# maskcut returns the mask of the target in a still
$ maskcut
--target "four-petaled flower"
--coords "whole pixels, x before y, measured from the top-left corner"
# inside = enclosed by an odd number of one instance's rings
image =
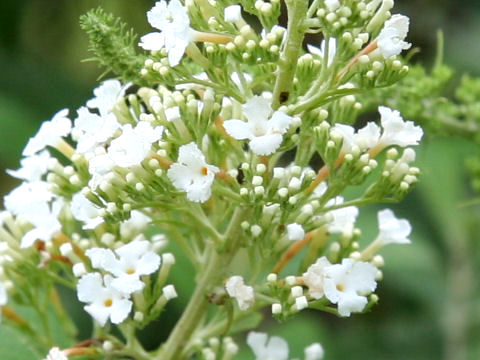
[[[119,292],[127,295],[142,290],[146,284],[140,280],[140,276],[152,274],[160,267],[160,256],[150,250],[150,242],[145,240],[141,241],[131,241],[131,242],[116,249],[114,254],[113,250],[102,248],[92,248],[87,250],[86,255],[91,259],[92,267],[105,270],[116,276],[110,282],[111,287]]]
[[[215,175],[220,169],[215,166],[206,163],[205,157],[196,144],[192,142],[179,148],[179,154],[177,162],[171,165],[167,173],[168,177],[176,188],[187,193],[187,199],[196,202],[205,202],[211,197],[211,187],[213,183]]]
[[[387,59],[395,55],[400,54],[402,50],[410,49],[411,44],[404,41],[409,29],[409,17],[402,15],[396,14],[386,21],[377,39],[377,45],[380,52],[385,59]]]
[[[242,106],[243,112],[248,121],[247,122],[237,119],[228,120],[223,123],[224,128],[229,135],[238,140],[242,140],[246,139],[250,140],[249,145],[251,150],[258,155],[269,155],[275,152],[279,147],[283,139],[283,135],[291,125],[293,118],[283,112],[279,111],[272,112],[270,101],[260,96],[255,96],[251,98]]]
[[[118,291],[112,287],[113,278],[109,275],[102,276],[100,273],[88,273],[79,280],[77,286],[77,295],[80,302],[89,303],[83,308],[103,327],[109,318],[113,324],[118,324],[122,322],[126,319],[132,308],[133,303],[128,299],[126,295]]]
[[[247,310],[254,302],[254,291],[253,287],[245,285],[244,280],[241,276],[237,275],[230,277],[227,281],[225,285],[226,290],[229,296],[236,299],[240,310]]]
[[[190,20],[185,8],[178,0],[171,0],[167,5],[166,1],[162,0],[157,2],[151,10],[147,12],[147,17],[150,24],[162,32],[153,32],[142,36],[141,41],[138,45],[147,50],[159,50],[163,48],[167,49],[169,63],[172,67],[178,65],[189,43],[193,40],[195,32],[190,26]]]
[[[376,285],[375,279],[378,269],[370,263],[362,262],[356,262],[351,259],[343,259],[341,264],[336,264],[324,267],[323,289],[326,298],[338,306],[338,313],[343,317],[349,316],[353,312],[362,312],[368,302],[365,294],[375,291]]]

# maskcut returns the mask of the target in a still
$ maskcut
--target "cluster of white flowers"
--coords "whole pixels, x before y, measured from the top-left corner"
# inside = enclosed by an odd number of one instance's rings
[[[373,122],[369,122],[362,128],[357,131],[350,125],[336,124],[331,130],[339,133],[343,137],[342,151],[346,153],[356,147],[363,151],[363,150],[375,148],[382,149],[388,146],[396,146],[405,147],[413,145],[418,145],[419,141],[423,135],[423,131],[421,127],[417,126],[411,121],[404,121],[399,112],[383,106],[379,106],[378,110],[381,116],[380,121],[383,129]]]
[[[315,31],[326,26],[320,48],[309,45],[305,55],[301,34],[270,23],[281,12],[280,1],[258,1],[247,9],[266,27],[258,34],[242,17],[243,8],[238,4],[224,6],[224,2],[158,1],[147,14],[149,24],[160,31],[143,35],[138,46],[150,51],[139,74],[146,85],[139,88],[108,79],[93,91],[95,96],[78,109],[72,123],[65,108],[43,124],[24,149],[20,168],[7,172],[24,182],[5,197],[6,220],[0,229],[6,245],[1,248],[0,275],[4,263],[15,264],[19,252],[25,248],[37,257],[31,263],[50,272],[54,260],[72,271],[68,275],[86,312],[101,326],[123,323],[133,313],[132,322],[144,326],[158,317],[166,303],[177,296],[174,285],[165,285],[174,258],[172,254],[158,255],[170,235],[204,278],[200,283],[207,286],[193,293],[193,301],[186,311],[203,311],[215,297],[238,304],[228,308],[235,314],[271,305],[274,316],[284,319],[317,302],[336,304],[339,316],[365,311],[380,278],[378,250],[388,243],[409,244],[410,224],[388,209],[378,212],[379,236],[360,252],[355,225],[361,201],[349,203],[341,194],[346,185],[361,183],[377,164],[373,158],[389,146],[380,184],[389,196],[395,182],[403,184],[399,195],[403,195],[419,173],[409,165],[415,158],[415,151],[406,147],[419,144],[424,130],[401,117],[400,112],[380,105],[380,125],[372,122],[358,130],[342,121],[362,108],[353,94],[363,85],[357,74],[343,77],[353,66],[374,67],[378,74],[386,68],[397,76],[403,64],[393,66],[397,55],[412,46],[405,41],[410,20],[402,15],[390,15],[389,2],[372,1],[352,17],[365,20],[364,28],[340,34],[353,10],[339,0],[307,2],[314,11],[301,23]],[[246,340],[258,360],[289,360],[288,344],[279,337],[250,332]],[[312,246],[305,258],[303,276],[290,275],[278,282],[277,276],[289,260],[311,241]],[[242,247],[255,267],[254,276],[234,275],[229,265]],[[317,343],[305,348],[304,360],[322,360],[323,348]],[[218,358],[219,345],[213,339],[200,355],[207,359]],[[0,306],[6,305],[11,282],[0,277]],[[189,356],[205,339],[184,338],[183,343]],[[134,330],[126,335],[127,357],[135,357]],[[224,360],[239,350],[232,340],[224,340]],[[259,285],[256,278],[271,265],[276,265],[266,284]],[[316,172],[307,165],[317,152],[325,165]],[[45,359],[65,359],[68,353],[53,347]],[[283,153],[296,151],[295,160],[289,166]],[[226,268],[213,268],[212,253]],[[182,336],[175,335],[159,353],[171,351],[170,342]],[[221,328],[213,316],[208,329]],[[147,227],[158,232],[147,240]],[[198,324],[181,325],[192,331]],[[202,314],[184,317],[198,320]],[[395,147],[403,147],[401,158]],[[296,66],[285,68],[288,61]]]
[[[338,305],[338,313],[342,316],[349,316],[353,312],[359,312],[363,311],[368,302],[366,295],[372,292],[376,289],[376,279],[378,270],[375,266],[368,262],[345,258],[342,260],[341,264],[331,264],[327,258],[323,256],[310,266],[303,275],[303,282],[308,288],[310,296],[314,299],[320,299],[325,296],[330,302]],[[375,241],[363,252],[361,258],[366,260],[370,260],[377,250],[384,245],[393,243],[402,244],[406,244],[411,241],[407,238],[411,230],[411,227],[407,220],[396,218],[390,209],[386,209],[378,212],[379,228],[379,234]]]
[[[99,248],[91,248],[86,251],[86,255],[90,258],[92,267],[111,273],[114,277],[108,274],[103,276],[99,273],[88,273],[80,278],[77,287],[79,301],[90,303],[84,307],[86,311],[103,326],[109,318],[115,324],[121,323],[130,313],[132,306],[129,296],[133,293],[141,291],[146,284],[139,277],[153,273],[160,267],[160,256],[150,250],[151,244],[148,240],[143,241],[135,240],[116,249],[114,253],[111,249]]]

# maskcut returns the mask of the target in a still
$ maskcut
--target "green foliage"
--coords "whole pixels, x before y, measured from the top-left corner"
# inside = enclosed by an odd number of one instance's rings
[[[105,70],[101,77],[111,72],[125,82],[132,81],[138,81],[138,75],[142,67],[146,57],[142,54],[138,54],[136,50],[137,36],[132,29],[128,30],[127,25],[112,14],[106,13],[101,7],[88,12],[80,17],[80,23],[83,30],[87,32],[90,42],[90,46],[89,50],[94,53],[94,57],[87,60],[91,61],[97,61]]]

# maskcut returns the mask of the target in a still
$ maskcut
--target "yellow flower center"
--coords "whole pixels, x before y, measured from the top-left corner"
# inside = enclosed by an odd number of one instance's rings
[[[106,299],[104,302],[105,307],[109,307],[112,306],[113,302],[111,299]]]

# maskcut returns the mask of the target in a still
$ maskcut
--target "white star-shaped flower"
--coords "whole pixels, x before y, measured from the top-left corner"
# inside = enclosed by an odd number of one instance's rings
[[[379,143],[386,147],[386,146],[395,145],[403,147],[414,145],[418,145],[419,141],[423,135],[423,131],[421,127],[417,126],[416,127],[412,121],[404,121],[399,111],[391,109],[387,107],[381,106],[378,109],[381,116],[381,123],[383,130],[383,132],[379,140]]]
[[[195,32],[190,26],[190,20],[186,11],[185,7],[181,4],[179,0],[171,0],[167,5],[166,1],[162,0],[156,2],[153,8],[147,12],[147,17],[150,24],[162,32],[153,32],[142,36],[139,46],[147,50],[159,50],[163,48],[167,49],[169,64],[173,67],[178,65],[189,43],[193,41]]]
[[[386,21],[377,39],[377,45],[380,52],[385,59],[387,59],[395,55],[400,54],[402,50],[410,49],[411,44],[404,41],[409,29],[409,18],[403,15],[396,14]]]
[[[239,307],[242,311],[246,310],[251,307],[254,302],[254,291],[253,287],[245,285],[244,280],[241,276],[237,275],[230,277],[227,281],[225,285],[226,290],[229,296],[236,299]]]
[[[326,298],[338,306],[338,311],[341,316],[349,316],[353,312],[361,312],[365,307],[368,301],[365,295],[375,290],[376,286],[375,278],[377,273],[377,268],[370,263],[362,262],[356,262],[351,259],[343,259],[341,264],[336,264],[327,266],[323,269],[324,273],[323,287]]]
[[[223,123],[224,128],[229,135],[238,140],[242,140],[246,139],[250,140],[249,145],[252,151],[259,155],[269,155],[275,152],[279,147],[283,139],[283,135],[291,125],[293,118],[286,114],[280,111],[275,111],[272,115],[271,102],[260,96],[255,96],[251,98],[242,106],[244,114],[248,121],[247,122],[236,119],[228,120]]]
[[[255,355],[255,360],[288,360],[289,350],[287,342],[283,339],[276,336],[271,336],[268,340],[268,335],[264,333],[256,332],[250,332],[247,336],[247,343],[250,347]]]
[[[205,157],[196,144],[192,142],[180,147],[178,159],[176,163],[172,164],[167,173],[168,177],[176,188],[187,193],[187,199],[196,202],[204,202],[208,200],[211,195],[211,187],[213,183],[215,175],[220,169],[217,167],[206,163]]]
[[[71,120],[67,117],[69,110],[67,109],[63,109],[56,113],[51,120],[43,122],[39,130],[36,135],[30,138],[26,146],[23,151],[23,156],[31,156],[48,146],[55,146],[60,139],[68,135],[71,130]]]
[[[135,165],[139,165],[151,151],[152,144],[161,138],[163,131],[163,127],[160,126],[154,127],[147,121],[139,121],[134,129],[131,124],[122,125],[122,134],[117,138],[112,141],[108,150],[108,154],[113,162],[120,167],[127,168]]]
[[[77,295],[80,302],[89,303],[83,308],[103,327],[109,318],[113,324],[119,324],[125,320],[130,312],[133,304],[126,295],[114,289],[111,285],[113,279],[110,275],[106,275],[102,278],[101,274],[97,273],[90,273],[83,276],[79,281],[77,285]]]
[[[92,248],[87,250],[86,254],[91,260],[93,267],[105,270],[116,276],[110,283],[112,288],[124,294],[130,294],[142,290],[146,284],[139,278],[144,275],[150,275],[159,268],[161,259],[159,255],[150,250],[151,246],[150,242],[146,240],[138,241],[131,241],[131,242],[116,249],[114,254],[113,250],[102,248]]]

